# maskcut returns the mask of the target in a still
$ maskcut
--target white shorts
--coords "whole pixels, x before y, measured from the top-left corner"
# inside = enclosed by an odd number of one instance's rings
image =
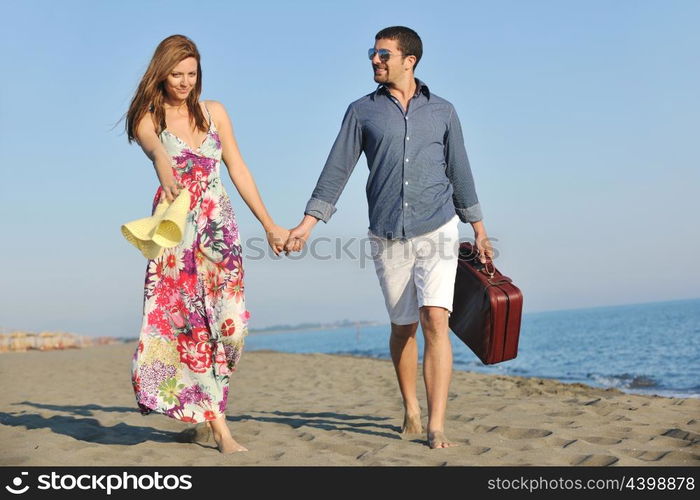
[[[448,314],[452,312],[455,280],[458,260],[459,240],[458,224],[460,219],[456,215],[450,221],[433,231],[413,238],[392,240],[380,237],[369,232],[373,259],[391,322],[399,326],[419,322],[419,308],[425,306],[439,306],[448,310]]]

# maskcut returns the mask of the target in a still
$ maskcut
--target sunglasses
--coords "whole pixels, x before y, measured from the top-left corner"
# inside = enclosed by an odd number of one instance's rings
[[[387,49],[380,49],[370,48],[368,51],[368,56],[371,61],[377,54],[381,62],[387,62],[393,54]]]

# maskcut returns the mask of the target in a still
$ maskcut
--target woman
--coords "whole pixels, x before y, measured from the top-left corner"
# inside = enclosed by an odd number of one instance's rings
[[[222,454],[247,450],[231,437],[225,418],[230,377],[241,356],[249,315],[245,307],[241,248],[236,220],[219,172],[222,159],[236,188],[265,231],[275,255],[281,251],[288,236],[287,230],[275,224],[266,209],[251,175],[238,149],[230,120],[223,105],[215,101],[199,101],[202,85],[200,55],[194,43],[183,35],[173,35],[163,40],[158,46],[132,100],[127,114],[126,126],[129,142],[135,139],[153,163],[160,183],[152,203],[152,215],[161,200],[173,201],[183,188],[189,191],[190,205],[182,241],[175,247],[165,248],[160,256],[148,262],[145,283],[143,319],[138,347],[132,359],[132,380],[138,406],[144,415],[155,411],[188,423],[206,423]]]

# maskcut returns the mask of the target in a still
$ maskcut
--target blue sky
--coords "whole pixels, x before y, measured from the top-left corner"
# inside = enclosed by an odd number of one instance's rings
[[[138,146],[127,144],[120,120],[158,42],[177,32],[193,38],[202,54],[203,98],[222,101],[232,118],[240,148],[277,223],[291,228],[298,223],[349,103],[375,88],[366,52],[379,28],[398,24],[413,27],[424,40],[424,56],[416,73],[435,93],[451,101],[459,113],[486,228],[498,253],[495,265],[524,291],[524,312],[698,297],[700,239],[698,232],[700,169],[697,146],[700,116],[699,3],[695,1],[590,1],[400,2],[191,2],[169,1],[111,2],[43,1],[4,3],[1,37],[4,75],[0,80],[0,145],[3,181],[0,187],[2,276],[0,327],[62,330],[94,335],[137,336],[141,321],[145,259],[120,236],[119,224],[146,215],[158,183],[151,165]],[[247,301],[253,328],[275,324],[346,319],[388,320],[373,266],[350,258],[315,259],[309,257],[246,259]],[[318,224],[315,237],[364,238],[368,223],[364,187],[368,170],[362,157],[329,224]],[[224,184],[231,195],[243,239],[261,238],[264,233],[236,192],[223,167]],[[473,236],[470,225],[460,228],[463,237]]]

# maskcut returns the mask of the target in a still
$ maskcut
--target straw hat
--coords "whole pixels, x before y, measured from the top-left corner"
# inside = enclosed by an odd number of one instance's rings
[[[121,231],[125,238],[137,248],[148,260],[158,258],[162,253],[163,249],[175,246],[181,242],[183,236],[186,219],[190,204],[190,194],[188,189],[182,189],[173,202],[169,203],[166,198],[162,198],[158,204],[152,216],[139,219],[121,225]]]

